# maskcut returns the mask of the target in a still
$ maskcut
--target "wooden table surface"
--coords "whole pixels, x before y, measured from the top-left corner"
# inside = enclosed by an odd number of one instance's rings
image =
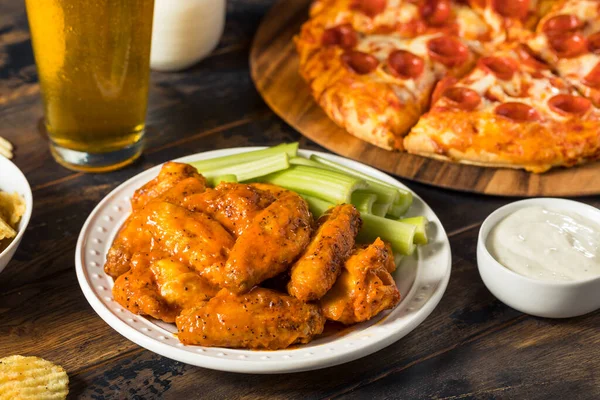
[[[442,301],[429,318],[409,335],[383,350],[359,360],[324,370],[284,375],[242,375],[197,368],[156,355],[123,338],[99,318],[85,300],[75,277],[74,252],[77,236],[90,211],[115,186],[143,170],[173,158],[214,149],[254,145],[272,145],[286,141],[300,141],[302,148],[322,150],[302,137],[271,112],[254,89],[248,70],[248,55],[252,36],[272,0],[229,0],[226,32],[216,52],[198,65],[182,73],[152,73],[148,119],[147,149],[140,161],[118,172],[94,175],[73,172],[56,165],[36,127],[42,114],[39,89],[22,1],[0,0],[0,135],[16,144],[15,163],[24,171],[33,189],[34,203],[33,217],[15,257],[0,277],[0,357],[17,354],[41,356],[65,367],[70,376],[72,398],[114,399],[171,398],[265,398],[304,399],[338,397],[359,398],[461,398],[600,399],[600,312],[567,320],[552,320],[527,316],[500,303],[485,288],[477,272],[475,250],[479,225],[490,212],[514,199],[472,195],[405,182],[429,203],[439,216],[449,236],[453,252],[452,277]],[[600,196],[581,200],[600,207]]]

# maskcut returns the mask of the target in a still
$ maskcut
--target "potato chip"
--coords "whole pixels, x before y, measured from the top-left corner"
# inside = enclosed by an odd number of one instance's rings
[[[0,359],[0,400],[51,400],[66,399],[68,392],[68,386],[69,380],[66,371],[61,367],[39,357],[25,357],[18,355],[14,355]]]
[[[25,211],[25,203],[23,198],[19,194],[15,192],[11,194],[7,192],[0,191],[0,217],[15,229]]]
[[[2,137],[0,137],[0,155],[2,155],[9,159],[13,158],[13,145],[7,140]]]
[[[16,235],[16,231],[7,223],[1,218],[0,219],[0,240],[14,238]]]

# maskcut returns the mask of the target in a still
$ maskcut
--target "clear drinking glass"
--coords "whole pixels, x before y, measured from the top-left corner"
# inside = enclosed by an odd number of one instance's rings
[[[154,0],[26,0],[26,5],[35,57],[45,110],[45,126],[49,137],[52,154],[59,163],[71,169],[93,172],[109,171],[120,168],[134,161],[142,152],[149,83],[149,63]]]

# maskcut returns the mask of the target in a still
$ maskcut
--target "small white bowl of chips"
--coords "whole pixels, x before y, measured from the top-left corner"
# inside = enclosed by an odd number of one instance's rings
[[[21,171],[11,161],[0,155],[0,272],[3,270],[12,258],[20,242],[28,224],[31,216],[33,202],[31,189],[27,180]]]

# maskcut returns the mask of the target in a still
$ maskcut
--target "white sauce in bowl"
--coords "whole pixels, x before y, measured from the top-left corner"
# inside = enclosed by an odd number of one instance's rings
[[[500,264],[517,273],[531,278],[548,281],[570,281],[583,280],[600,276],[600,224],[574,213],[535,206],[520,209],[506,217],[493,228],[487,238],[486,245],[490,253]]]

